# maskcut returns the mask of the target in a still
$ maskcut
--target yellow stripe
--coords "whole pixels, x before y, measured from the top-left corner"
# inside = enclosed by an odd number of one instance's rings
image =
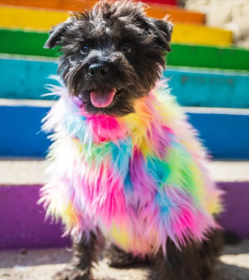
[[[56,11],[49,11],[41,9],[18,8],[10,6],[0,6],[0,27],[7,28],[27,29],[34,30],[45,31],[49,30],[52,25],[56,25],[60,22],[65,21],[68,17],[68,13],[64,12]]]
[[[175,24],[175,28],[174,29],[172,38],[172,42],[176,43],[180,43],[195,44],[202,45],[223,46],[230,46],[232,43],[232,32],[224,29],[215,28],[211,28],[199,25],[182,24],[178,23],[179,24]]]
[[[27,29],[41,31],[47,31],[51,26],[63,21],[68,17],[68,13],[60,11],[54,11],[23,8],[18,8],[10,6],[0,6],[0,27],[4,28],[8,28]],[[226,30],[215,28],[209,28],[204,26],[178,23],[175,25],[173,34],[172,38],[172,42],[177,43],[182,43],[203,45],[224,46],[230,46],[232,43],[232,32]]]

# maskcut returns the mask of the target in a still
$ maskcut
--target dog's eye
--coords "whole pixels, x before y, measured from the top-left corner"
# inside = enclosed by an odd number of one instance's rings
[[[86,45],[85,45],[81,48],[81,52],[84,54],[88,53],[90,48]]]
[[[125,44],[122,49],[124,54],[130,54],[134,52],[134,47],[128,44]]]

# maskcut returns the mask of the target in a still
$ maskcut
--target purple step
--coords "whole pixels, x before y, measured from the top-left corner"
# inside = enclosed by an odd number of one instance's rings
[[[49,220],[45,221],[45,213],[41,205],[37,205],[37,201],[39,197],[39,190],[46,180],[46,176],[44,175],[45,165],[45,161],[27,160],[21,160],[9,161],[2,160],[0,163],[0,219],[1,223],[0,230],[0,250],[16,249],[21,248],[39,248],[60,247],[70,245],[69,238],[62,237],[63,228],[60,223],[53,223]],[[226,229],[234,232],[245,238],[249,238],[249,206],[248,202],[249,192],[249,162],[212,162],[210,165],[210,170],[213,178],[226,193],[224,197],[225,211],[220,218],[221,225]]]

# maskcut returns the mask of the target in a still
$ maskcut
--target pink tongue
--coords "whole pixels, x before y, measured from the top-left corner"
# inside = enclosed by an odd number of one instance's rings
[[[112,103],[115,94],[115,90],[110,88],[111,89],[103,88],[105,89],[101,89],[94,91],[90,92],[90,97],[92,104],[96,107],[100,108],[104,108],[108,106]]]

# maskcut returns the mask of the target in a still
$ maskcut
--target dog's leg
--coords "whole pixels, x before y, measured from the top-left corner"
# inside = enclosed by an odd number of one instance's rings
[[[128,253],[124,251],[115,245],[113,243],[106,248],[105,256],[108,260],[108,263],[110,267],[119,268],[123,268],[131,266],[141,262],[143,261],[138,257],[133,256],[133,254],[132,253]]]
[[[180,249],[176,247],[174,243],[170,240],[167,241],[166,252],[167,250],[167,256],[165,257],[162,250],[159,251],[152,260],[154,266],[151,272],[149,279],[156,280],[211,280],[213,274],[214,266],[220,252],[222,245],[222,234],[216,230],[215,232],[211,234],[208,240],[201,243],[195,243],[193,242]]]
[[[166,248],[167,252],[167,256],[164,256],[162,249],[160,249],[153,259],[153,265],[150,277],[150,279],[155,280],[202,280],[198,272],[199,268],[198,269],[198,264],[195,245],[188,245],[187,247],[183,247],[181,250],[175,246],[175,244],[170,240],[168,240]]]
[[[73,257],[71,262],[66,269],[58,273],[54,276],[53,280],[87,280],[91,279],[91,270],[93,263],[97,261],[99,250],[100,245],[96,238],[95,234],[91,233],[90,239],[86,241],[84,237],[79,241],[73,238]]]

